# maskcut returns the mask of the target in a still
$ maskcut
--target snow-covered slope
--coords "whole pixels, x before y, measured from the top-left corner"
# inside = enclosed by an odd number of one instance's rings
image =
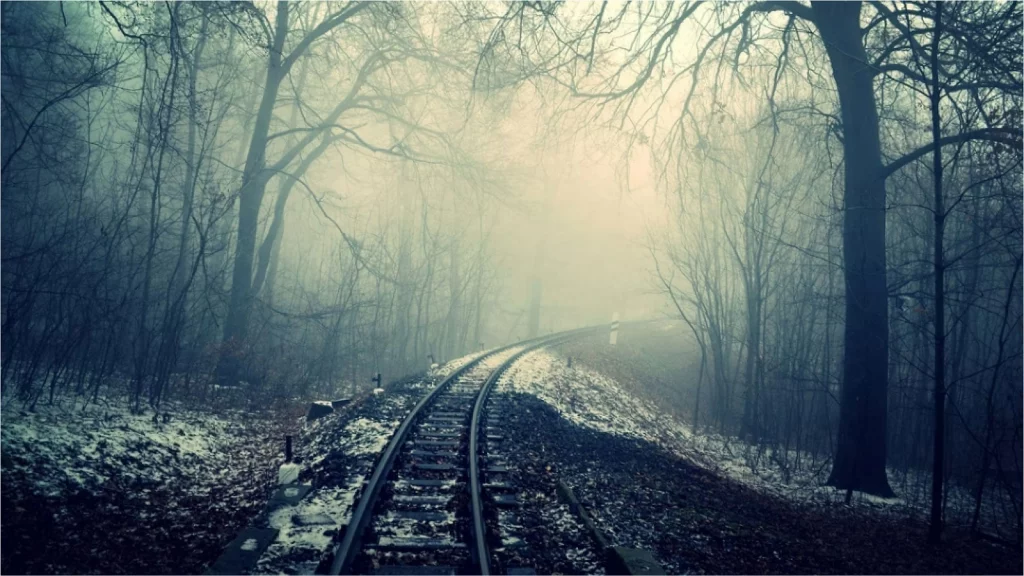
[[[283,457],[283,437],[295,418],[275,418],[271,415],[236,412],[211,413],[168,404],[155,421],[152,412],[133,414],[125,403],[113,401],[81,407],[39,405],[32,414],[9,406],[4,409],[0,437],[2,447],[3,549],[3,572],[110,573],[197,573],[219,553],[219,549],[260,510],[273,483],[274,470]]]

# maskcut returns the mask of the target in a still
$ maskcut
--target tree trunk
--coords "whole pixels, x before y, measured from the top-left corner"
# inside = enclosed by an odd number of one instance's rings
[[[237,383],[242,360],[244,356],[249,320],[255,293],[252,284],[259,211],[267,183],[274,173],[287,167],[305,148],[323,135],[325,128],[310,131],[288,150],[268,169],[266,162],[269,130],[280,85],[294,63],[309,46],[311,42],[325,31],[340,25],[368,4],[354,4],[345,17],[331,19],[331,25],[326,28],[319,27],[305,37],[286,58],[281,58],[288,34],[289,2],[280,0],[277,5],[277,16],[274,43],[270,50],[266,82],[254,126],[239,196],[239,214],[238,237],[232,276],[232,285],[221,353],[217,371],[219,380],[228,383]],[[385,62],[380,53],[376,53],[364,63],[349,92],[322,121],[321,126],[332,126],[343,113],[351,107],[360,88],[376,68]]]
[[[202,54],[206,43],[209,19],[204,16],[197,42],[191,62],[185,61],[189,68],[189,78],[188,95],[189,109],[187,117],[187,144],[185,162],[185,176],[182,188],[182,219],[180,228],[178,254],[172,282],[171,298],[175,298],[182,290],[184,285],[185,269],[189,260],[191,218],[193,213],[196,179],[196,145],[198,120],[197,78],[201,65]]]
[[[539,335],[540,327],[540,317],[542,293],[542,282],[539,277],[535,277],[532,281],[528,320],[528,338],[534,338]]]
[[[256,295],[260,294],[266,279],[271,281],[267,283],[272,284],[272,277],[268,279],[268,270],[273,268],[276,272],[276,256],[279,252],[284,230],[284,211],[289,195],[297,180],[302,177],[313,161],[323,153],[329,144],[329,140],[325,138],[314,152],[302,161],[296,170],[290,175],[281,175],[279,188],[272,221],[269,231],[260,246],[258,254],[257,268],[253,282],[252,293]],[[301,69],[298,82],[295,87],[295,103],[292,107],[288,125],[291,129],[296,127],[299,109],[299,95],[303,92],[308,71],[308,59],[304,59]],[[268,284],[267,289],[268,293],[272,290],[272,286]]]
[[[251,289],[253,295],[259,294],[268,278],[268,269],[283,238],[284,218],[284,213],[290,193],[297,181],[317,158],[327,149],[332,141],[329,137],[325,137],[318,146],[301,162],[292,175],[284,176],[278,193],[273,216],[268,232],[260,246],[258,254],[257,267],[253,280]]]
[[[159,233],[159,209],[163,167],[169,138],[172,128],[173,114],[178,72],[178,58],[174,42],[169,42],[171,63],[155,113],[157,117],[157,140],[158,150],[156,164],[152,178],[149,211],[149,233],[145,259],[137,338],[138,352],[136,357],[132,398],[134,411],[140,409],[140,399],[150,361],[149,352],[153,337],[147,323],[151,297],[153,268]],[[146,158],[151,158],[152,149],[148,149]],[[166,109],[166,117],[162,116]]]
[[[218,379],[226,384],[238,383],[242,352],[241,347],[246,339],[253,295],[252,290],[252,273],[260,207],[269,177],[265,172],[267,140],[275,102],[284,73],[281,64],[281,57],[288,29],[288,2],[279,2],[274,43],[269,52],[269,61],[264,89],[250,141],[239,198],[237,243],[232,273],[232,282],[227,317],[224,324],[224,342],[217,369]]]
[[[186,58],[185,62],[189,74],[188,87],[187,141],[184,161],[185,175],[182,187],[182,210],[177,257],[166,299],[160,345],[157,356],[155,382],[150,391],[150,404],[156,406],[178,359],[180,332],[185,319],[184,311],[191,282],[188,270],[191,257],[191,229],[197,176],[196,163],[197,129],[198,125],[197,78],[207,37],[209,19],[204,16],[192,58]],[[175,7],[175,19],[181,5]]]
[[[931,58],[932,77],[931,102],[932,138],[936,145],[933,154],[934,202],[934,257],[933,264],[934,286],[934,431],[932,485],[930,519],[928,538],[929,543],[938,544],[942,530],[942,512],[945,452],[945,352],[944,245],[945,210],[942,185],[943,181],[942,150],[939,141],[941,137],[939,66],[939,43],[941,35],[941,23],[942,3],[935,3],[935,27]]]
[[[980,469],[974,496],[975,500],[971,524],[971,530],[976,532],[979,521],[985,484],[992,455],[992,440],[995,424],[995,409],[994,400],[999,381],[1001,367],[1008,338],[1007,329],[1009,322],[1011,306],[1014,300],[1014,285],[1022,264],[1021,260],[1017,259],[1008,285],[1006,298],[1004,302],[1002,320],[1000,328],[996,360],[993,366],[992,374],[986,396],[985,424],[984,429]]]
[[[461,277],[459,267],[459,254],[460,244],[457,237],[452,242],[450,249],[449,284],[449,305],[446,330],[444,358],[448,360],[455,358],[458,353],[458,330],[460,325],[461,311]]]
[[[846,283],[843,376],[837,451],[828,483],[840,489],[856,490],[886,497],[894,496],[886,476],[888,324],[885,239],[885,187],[879,137],[879,123],[873,86],[873,69],[869,66],[860,28],[861,2],[814,2],[814,18],[830,60],[841,106],[845,170],[843,249]]]
[[[758,412],[759,394],[758,390],[760,366],[762,301],[761,276],[760,265],[755,261],[746,265],[752,269],[743,271],[746,277],[745,285],[746,295],[747,329],[746,341],[747,345],[747,352],[745,360],[745,381],[743,418],[741,424],[741,436],[752,439],[759,439],[761,432]],[[748,255],[750,250],[748,245]]]
[[[394,342],[393,360],[403,375],[415,367],[409,363],[408,352],[411,313],[415,291],[415,284],[413,280],[412,262],[411,221],[412,217],[411,202],[406,198],[401,198],[400,203],[401,217],[400,222],[399,243],[397,267],[397,280],[395,288],[397,292],[397,311],[395,315]]]

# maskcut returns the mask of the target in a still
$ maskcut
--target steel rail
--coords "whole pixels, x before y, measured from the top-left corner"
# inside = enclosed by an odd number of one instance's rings
[[[341,541],[335,548],[329,574],[337,575],[349,573],[361,549],[363,535],[373,515],[373,509],[413,425],[422,410],[456,380],[487,358],[525,343],[518,342],[481,354],[449,375],[426,396],[418,402],[396,431],[387,445],[364,490],[346,528]],[[478,394],[477,403],[474,407],[470,443],[470,452],[469,456],[473,505],[475,550],[477,555],[483,551],[484,556],[476,559],[482,571],[489,566],[486,543],[486,532],[482,519],[482,504],[479,491],[475,432],[479,418],[479,410],[486,398],[485,392],[512,363],[527,352],[589,331],[598,330],[605,327],[599,326],[579,329],[537,338],[527,342],[527,347],[518,352],[494,369]]]
[[[473,556],[477,564],[475,573],[485,576],[490,575],[490,555],[487,543],[479,465],[479,443],[480,419],[483,408],[493,387],[508,368],[522,356],[537,349],[564,341],[596,328],[584,328],[546,338],[517,352],[492,371],[479,393],[474,406],[471,419],[469,445],[469,485],[473,524],[474,551]]]
[[[329,574],[337,575],[350,572],[351,567],[361,547],[361,541],[365,529],[372,517],[373,508],[409,432],[422,409],[454,381],[486,358],[504,351],[516,345],[512,344],[478,356],[450,374],[426,396],[418,402],[393,435],[363,492],[346,528],[342,541],[336,546]]]

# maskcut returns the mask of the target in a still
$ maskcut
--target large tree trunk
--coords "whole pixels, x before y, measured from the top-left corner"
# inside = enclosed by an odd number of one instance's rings
[[[251,290],[253,295],[259,294],[264,285],[265,280],[268,280],[268,269],[282,242],[286,204],[292,190],[298,179],[302,177],[315,160],[325,152],[332,142],[331,138],[325,137],[318,146],[302,161],[291,175],[282,177],[281,185],[279,189],[272,220],[266,236],[260,246],[258,254],[257,268],[253,280]]]
[[[212,252],[208,260],[210,268],[218,273],[225,271],[219,278],[219,288],[226,291],[231,288],[228,284],[226,271],[229,259],[234,252],[234,245],[236,241],[234,224],[237,220],[235,212],[236,208],[236,199],[234,195],[230,195],[226,200],[224,211],[217,224],[216,236],[223,239],[223,248]],[[242,166],[244,171],[244,163],[248,149],[245,136],[251,133],[251,127],[258,109],[260,93],[255,90],[246,90],[247,95],[241,108],[244,112],[242,118],[242,123],[237,140],[238,146],[231,167]],[[230,32],[227,52],[233,55],[234,38],[236,33],[232,26]]]
[[[260,246],[258,253],[257,267],[252,288],[253,295],[259,295],[268,276],[268,268],[276,269],[276,256],[279,252],[284,230],[284,210],[291,191],[297,179],[302,178],[305,172],[316,158],[324,152],[329,144],[329,139],[325,138],[314,152],[303,160],[295,171],[290,175],[281,175],[277,199],[270,229]],[[295,103],[292,107],[288,124],[289,128],[295,128],[297,124],[299,108],[299,95],[303,93],[308,71],[308,59],[304,59],[298,82],[295,88]],[[267,285],[268,294],[272,289],[272,285]],[[270,266],[273,259],[274,266]]]
[[[279,2],[274,43],[269,52],[269,60],[265,85],[250,141],[239,198],[237,243],[232,273],[232,282],[227,317],[224,324],[224,343],[217,370],[219,380],[227,384],[234,384],[238,382],[242,350],[248,331],[249,316],[253,296],[252,289],[253,265],[260,207],[269,177],[265,172],[267,138],[280,85],[284,75],[281,56],[288,29],[288,2]]]
[[[828,483],[840,489],[856,490],[887,497],[894,495],[886,476],[888,324],[885,240],[885,187],[879,137],[879,124],[873,87],[873,76],[863,44],[860,26],[861,2],[814,2],[813,7],[815,21],[830,60],[841,106],[845,168],[843,252],[846,286],[845,343],[838,446]]]
[[[323,134],[324,128],[310,131],[268,168],[266,158],[269,131],[274,107],[281,84],[294,63],[315,39],[327,31],[339,25],[369,4],[356,3],[340,12],[305,36],[285,59],[283,53],[288,33],[289,1],[280,0],[277,5],[277,18],[273,45],[270,50],[266,81],[249,146],[239,198],[238,237],[232,276],[232,285],[224,334],[224,342],[217,371],[219,380],[226,383],[237,383],[242,359],[244,355],[250,315],[255,294],[252,283],[258,220],[260,208],[267,184],[274,173],[284,169],[308,146]],[[364,63],[349,92],[322,121],[322,126],[332,126],[353,104],[354,98],[370,74],[385,61],[380,53],[376,53]]]

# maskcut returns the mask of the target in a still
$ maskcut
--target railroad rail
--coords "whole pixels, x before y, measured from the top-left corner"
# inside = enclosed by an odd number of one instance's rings
[[[514,495],[505,492],[515,488],[500,480],[509,468],[496,460],[489,448],[502,438],[488,432],[483,420],[489,394],[504,371],[524,354],[601,328],[582,328],[515,344],[480,355],[448,376],[418,403],[394,433],[365,486],[339,543],[335,547],[329,574],[372,572],[380,574],[445,573],[461,572],[486,575],[492,572],[485,508],[489,501],[498,504],[514,502]],[[484,489],[496,491],[489,500]],[[489,447],[486,457],[480,453],[483,446]]]

